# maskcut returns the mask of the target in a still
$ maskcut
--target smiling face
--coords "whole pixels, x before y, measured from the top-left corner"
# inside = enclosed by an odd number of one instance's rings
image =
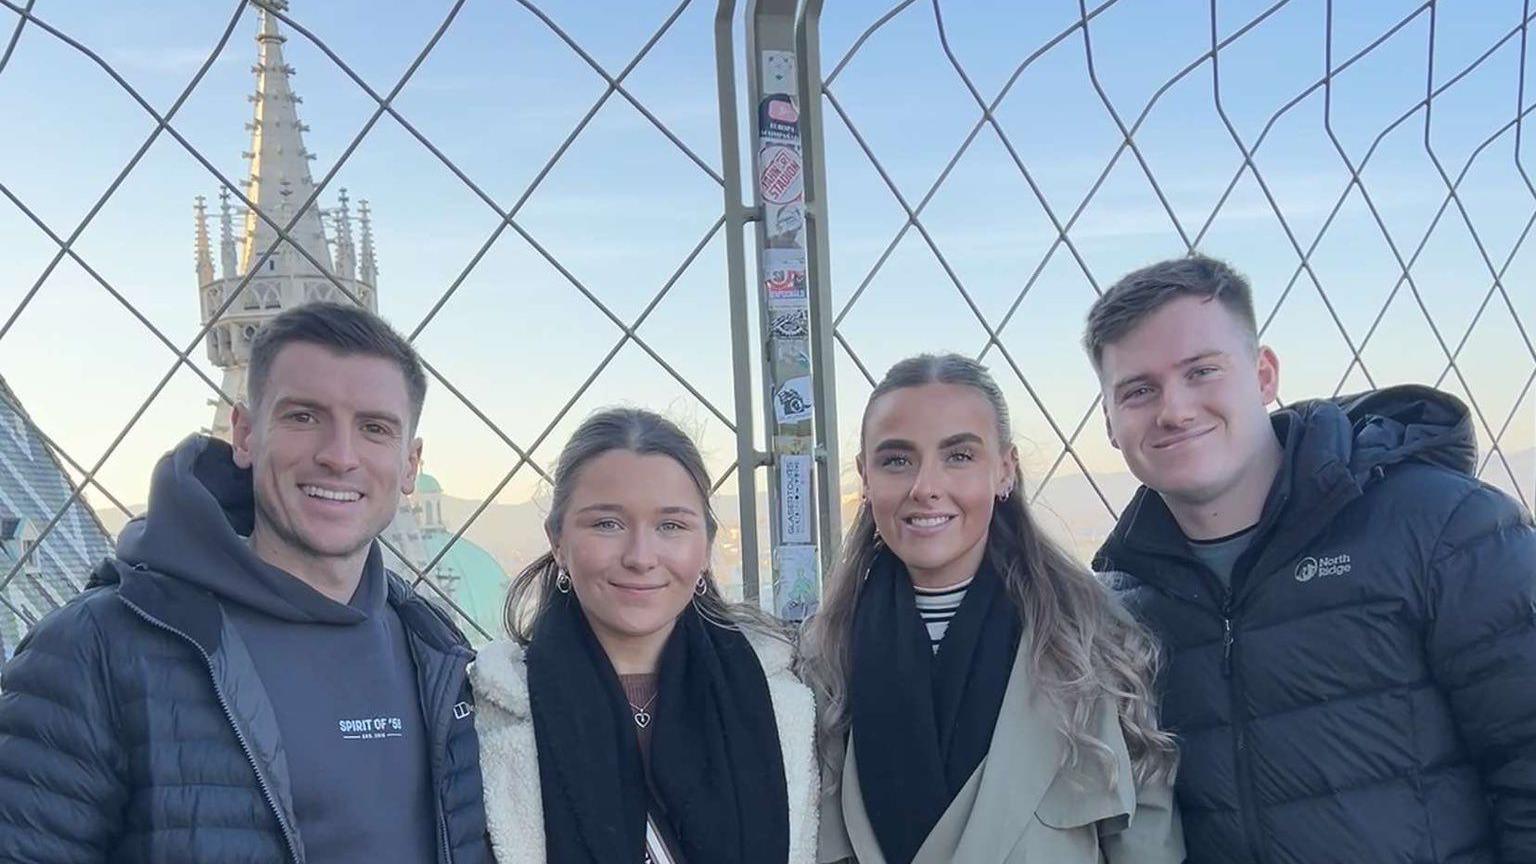
[[[1119,340],[1104,346],[1100,366],[1100,378],[1110,436],[1136,478],[1161,495],[1183,524],[1182,512],[1214,509],[1256,513],[1273,481],[1279,447],[1266,410],[1278,387],[1278,360],[1268,347],[1255,348],[1240,322],[1220,303],[1186,295],[1165,304]]]
[[[864,493],[882,540],[906,566],[915,584],[926,587],[943,587],[969,579],[980,565],[997,496],[1013,491],[1017,451],[1000,438],[997,414],[981,392],[969,386],[937,383],[895,389],[876,398],[867,409],[858,464]]]
[[[259,405],[237,406],[232,417],[235,463],[252,471],[257,516],[251,543],[261,557],[301,578],[323,571],[344,579],[358,576],[370,542],[392,521],[400,496],[413,490],[421,452],[421,441],[412,438],[410,401],[404,374],[392,360],[366,355],[339,355],[314,343],[294,342],[283,347],[273,360]]]
[[[554,550],[557,563],[571,576],[572,588],[595,635],[617,664],[619,656],[658,655],[676,620],[692,598],[700,577],[707,568],[710,546],[703,497],[688,471],[670,456],[612,450],[595,457],[581,467],[574,483]]]

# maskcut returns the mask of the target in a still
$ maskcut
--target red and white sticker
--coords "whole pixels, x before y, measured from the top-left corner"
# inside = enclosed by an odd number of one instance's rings
[[[761,150],[760,167],[760,187],[764,200],[773,204],[786,204],[800,200],[803,195],[803,173],[800,153],[793,147],[775,144],[766,146]]]

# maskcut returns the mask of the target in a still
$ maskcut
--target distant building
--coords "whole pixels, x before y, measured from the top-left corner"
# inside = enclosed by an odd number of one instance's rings
[[[511,578],[490,553],[463,536],[453,541],[454,530],[445,523],[442,508],[443,489],[431,475],[422,474],[418,480],[416,493],[413,497],[416,519],[421,531],[421,543],[426,562],[447,548],[434,573],[439,583],[466,615],[493,637],[503,636],[502,609]],[[476,632],[467,632],[472,641],[481,642],[484,636]],[[435,596],[430,589],[426,589],[427,596]]]
[[[32,424],[13,391],[0,378],[0,580],[4,580],[22,558],[26,560],[0,591],[0,658],[9,659],[24,632],[50,611],[64,604],[81,591],[95,566],[112,550],[110,536],[81,496],[65,507],[75,489],[63,465]],[[65,514],[44,538],[39,535],[61,509]]]

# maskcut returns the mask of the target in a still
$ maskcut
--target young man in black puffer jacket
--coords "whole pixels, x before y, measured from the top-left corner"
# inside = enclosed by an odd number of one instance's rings
[[[1165,643],[1161,719],[1182,741],[1177,791],[1191,863],[1200,864],[1536,862],[1536,528],[1521,504],[1478,479],[1472,419],[1458,399],[1425,387],[1400,386],[1342,399],[1296,403],[1268,415],[1280,381],[1276,354],[1258,344],[1250,292],[1244,279],[1219,261],[1195,255],[1132,272],[1103,295],[1089,315],[1085,344],[1100,376],[1110,437],[1144,487],[1133,498],[1095,560]]]
[[[252,346],[248,403],[233,412],[233,444],[193,435],[162,459],[154,473],[147,516],[122,530],[115,558],[103,563],[83,594],[41,621],[19,647],[0,679],[0,862],[34,864],[229,864],[386,861],[474,864],[489,862],[472,702],[465,671],[472,652],[449,619],[384,568],[377,538],[414,482],[422,447],[415,434],[427,382],[410,344],[366,310],[313,303],[285,312],[267,324]]]

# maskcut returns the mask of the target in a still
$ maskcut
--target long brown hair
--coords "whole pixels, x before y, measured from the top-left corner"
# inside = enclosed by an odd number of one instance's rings
[[[580,425],[562,450],[555,470],[550,510],[544,524],[553,545],[559,539],[563,522],[580,470],[591,460],[616,449],[644,455],[661,455],[672,459],[687,472],[701,496],[708,540],[712,548],[719,524],[710,502],[710,480],[701,455],[692,440],[672,422],[654,412],[630,408],[611,408],[594,413]],[[559,568],[551,548],[519,572],[509,588],[503,611],[503,622],[508,635],[526,646],[532,639],[539,617],[554,599]],[[691,600],[705,620],[719,627],[745,629],[785,639],[783,628],[754,607],[728,601],[719,590],[711,567],[705,574],[705,590]]]
[[[1007,595],[1031,630],[1028,655],[1033,677],[1059,713],[1058,728],[1068,742],[1067,763],[1073,764],[1084,749],[1114,769],[1113,750],[1091,734],[1090,723],[1096,703],[1106,695],[1113,701],[1128,748],[1136,781],[1170,777],[1177,758],[1174,737],[1158,728],[1152,691],[1159,661],[1159,648],[1149,633],[1127,613],[1094,574],[1041,532],[1024,501],[1022,472],[1015,465],[1014,494],[995,504],[984,551],[1003,580]],[[833,771],[850,723],[851,632],[862,584],[877,549],[872,512],[867,501],[862,503],[844,540],[839,560],[829,577],[819,612],[810,620],[801,638],[800,671],[818,695],[820,752],[826,768]],[[986,369],[974,360],[956,354],[922,355],[906,359],[894,365],[871,394],[861,426],[861,447],[870,404],[893,390],[935,383],[969,386],[986,398],[995,411],[1002,447],[1009,448],[1012,437],[1004,395]]]

